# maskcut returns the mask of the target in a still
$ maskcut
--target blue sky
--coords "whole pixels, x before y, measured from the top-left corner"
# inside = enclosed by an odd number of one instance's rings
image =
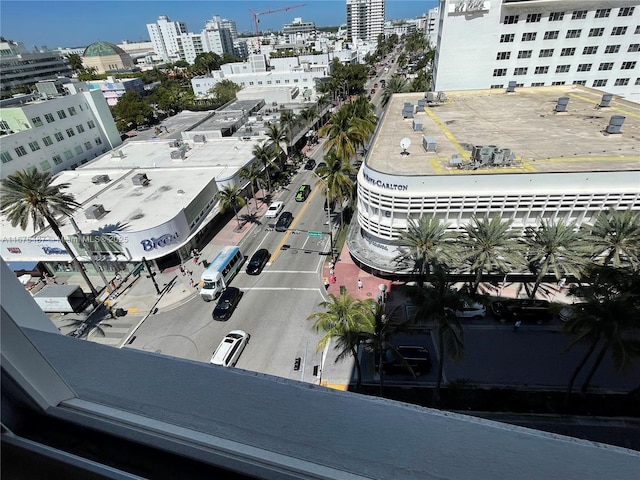
[[[261,29],[281,29],[282,25],[291,22],[295,16],[314,22],[319,26],[338,25],[346,22],[345,0],[265,0],[247,1],[221,0],[175,0],[171,1],[153,0],[72,0],[68,1],[46,0],[1,0],[0,5],[0,34],[7,39],[23,42],[28,49],[35,45],[40,47],[45,45],[50,48],[84,46],[99,40],[118,43],[124,40],[140,41],[149,39],[145,24],[155,22],[160,15],[167,15],[171,20],[186,22],[189,33],[202,31],[205,21],[216,15],[235,20],[239,31],[253,30],[250,9],[259,12],[302,4],[306,6],[283,12],[262,16],[260,21]],[[387,0],[386,19],[414,18],[437,6],[437,0]]]

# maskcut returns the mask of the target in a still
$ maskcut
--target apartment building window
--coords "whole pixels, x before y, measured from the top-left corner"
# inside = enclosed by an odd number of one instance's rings
[[[533,41],[536,39],[537,33],[538,32],[527,32],[522,35],[522,40],[520,41]]]
[[[285,79],[284,83],[285,81],[285,85],[286,84],[290,83],[290,80],[289,79]]]
[[[27,155],[27,152],[24,146],[19,146],[14,149],[19,158],[20,157]]]
[[[549,21],[562,21],[564,17],[565,12],[551,12],[549,16]]]
[[[518,54],[518,59],[522,59],[531,58],[532,54],[532,50],[526,50],[522,51],[519,51]]]
[[[51,166],[48,160],[43,160],[45,161],[40,162],[40,166],[42,170],[47,170],[51,169]]]
[[[64,153],[66,160],[73,158],[73,152],[72,154],[71,150],[66,150]]]
[[[95,127],[95,123],[91,120],[90,119],[87,123],[87,124],[89,128],[90,129],[96,128]]]
[[[84,132],[85,130],[83,126],[84,125],[77,125],[76,128],[78,133],[80,134]]]
[[[281,82],[281,80],[276,80],[276,84],[280,84]]]
[[[636,26],[634,33],[635,34],[640,34],[640,25]]]
[[[55,165],[59,165],[64,162],[63,161],[60,155],[56,155],[52,157],[52,159]]]
[[[35,127],[39,127],[43,125],[42,119],[38,116],[35,117],[31,119],[31,120],[33,124]]]
[[[549,57],[553,56],[554,49],[541,49],[539,53],[539,57]]]
[[[506,24],[514,24],[518,23],[519,17],[519,15],[508,15],[504,17],[504,19],[503,23]]]
[[[609,45],[605,48],[605,52],[603,53],[607,54],[618,53],[620,49],[620,45]]]
[[[564,85],[567,82],[561,81],[554,81],[553,83],[552,81],[552,86]]]
[[[75,134],[72,128],[67,128],[69,129],[66,129],[67,136],[70,138],[75,135]]]
[[[607,82],[607,79],[596,79],[598,80],[594,80],[592,86],[595,87],[602,87],[606,86]]]
[[[534,74],[547,74],[549,70],[549,66],[537,66],[534,71]]]
[[[531,84],[531,87],[541,87],[545,85],[544,82],[535,82]]]
[[[13,160],[9,152],[1,152],[0,155],[0,159],[2,162],[3,163],[7,163]]]
[[[69,107],[68,110],[70,115],[73,116],[77,114],[75,107]]]
[[[597,9],[595,13],[595,18],[608,18],[610,14],[611,10],[612,9]]]
[[[561,56],[573,56],[575,53],[576,48],[570,47],[572,48],[563,48],[561,51],[560,57]]]
[[[628,61],[622,63],[621,68],[623,70],[634,69],[636,66],[637,61]]]
[[[636,7],[624,7],[619,9],[618,16],[621,17],[625,16],[629,16],[633,15],[634,9]]]
[[[49,146],[53,144],[53,142],[50,136],[46,136],[42,138],[42,140],[45,146]]]
[[[506,76],[507,70],[506,68],[502,69],[494,69],[493,72],[493,76],[496,77],[502,76]]]
[[[618,27],[613,27],[611,34],[613,36],[618,36],[623,35],[625,34],[627,30],[627,26],[620,26]]]
[[[294,83],[299,83],[299,79],[295,78],[294,81]]]
[[[37,141],[33,141],[28,143],[32,152],[34,152],[41,149]]]
[[[97,137],[96,139],[95,137],[95,141],[96,145],[101,145],[102,143],[102,142],[101,138]]]
[[[640,44],[630,44],[628,48],[628,52],[639,52],[640,50]]]
[[[627,86],[629,83],[630,78],[620,78],[615,80],[614,86]]]
[[[272,83],[272,81],[267,81],[267,85],[271,85]]]
[[[44,115],[47,122],[48,123],[53,123],[55,120],[52,114],[48,113]]]
[[[76,154],[79,155],[83,153],[83,151],[82,146],[76,146],[75,149]]]
[[[636,78],[635,84],[633,85],[640,85],[640,77]]]
[[[571,19],[574,20],[585,19],[587,16],[587,11],[585,10],[582,10],[578,11],[573,11]]]
[[[85,149],[88,150],[92,149],[93,147],[91,143],[92,142],[85,142],[84,145]]]
[[[54,136],[58,142],[65,140],[64,139],[64,137],[62,133],[58,132],[57,131],[54,135]]]
[[[64,110],[59,110],[57,112],[59,119],[63,119],[66,118],[66,112],[65,114]]]
[[[9,125],[6,121],[0,120],[0,129],[5,130],[10,130]]]
[[[494,84],[490,86],[490,89],[500,89],[504,88],[504,85],[502,84]]]
[[[549,31],[545,32],[543,39],[546,40],[550,40],[557,39],[559,35],[559,31]]]
[[[519,67],[514,69],[514,75],[519,76],[528,74],[527,73],[528,67]]]
[[[254,85],[254,83],[252,80],[250,83],[249,81],[249,85]]]
[[[566,38],[579,38],[581,33],[581,29],[575,29],[573,30],[568,30],[566,36]]]
[[[582,54],[585,55],[597,54],[598,46],[587,46],[585,47],[584,48]]]
[[[604,28],[590,28],[588,36],[591,37],[599,37],[603,36],[604,30]]]
[[[529,23],[537,23],[541,21],[541,14],[539,13],[534,13],[532,14],[528,14],[526,18],[526,22]]]
[[[577,67],[577,71],[580,72],[587,72],[591,70],[592,66],[592,64],[579,64]]]
[[[613,62],[602,62],[604,63],[600,63],[598,70],[601,71],[608,71],[613,69]]]
[[[585,86],[586,84],[586,80],[577,80],[572,83],[575,85],[580,85]]]
[[[556,68],[556,73],[568,73],[570,70],[570,65],[558,65]]]
[[[502,34],[500,38],[500,43],[510,43],[514,41],[515,34]]]

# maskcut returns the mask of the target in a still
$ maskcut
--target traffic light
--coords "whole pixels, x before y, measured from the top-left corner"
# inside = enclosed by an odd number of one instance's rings
[[[301,357],[297,357],[294,362],[294,371],[296,371],[300,370],[301,362]]]

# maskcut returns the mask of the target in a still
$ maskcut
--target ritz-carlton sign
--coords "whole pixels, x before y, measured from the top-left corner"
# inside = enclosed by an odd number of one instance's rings
[[[377,187],[383,188],[388,190],[401,191],[408,191],[408,184],[403,184],[389,183],[379,179],[377,179],[369,175],[367,171],[363,169],[363,176],[366,181],[371,184]]]

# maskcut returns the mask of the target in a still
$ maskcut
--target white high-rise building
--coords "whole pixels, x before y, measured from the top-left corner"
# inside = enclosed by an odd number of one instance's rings
[[[441,0],[439,6],[439,31],[433,73],[433,89],[438,91],[484,89],[489,88],[504,89],[512,81],[518,86],[583,85],[615,94],[640,103],[640,1],[636,0],[563,0],[543,1],[475,0]]]
[[[147,24],[147,28],[155,52],[162,57],[165,62],[176,61],[181,59],[180,54],[180,45],[178,39],[181,35],[187,33],[187,26],[185,22],[180,22],[170,21],[169,16],[161,15],[155,24]]]
[[[347,16],[347,23],[348,39],[353,42],[359,39],[364,40],[376,40],[380,34],[384,34],[385,12],[385,0],[346,0]]]

